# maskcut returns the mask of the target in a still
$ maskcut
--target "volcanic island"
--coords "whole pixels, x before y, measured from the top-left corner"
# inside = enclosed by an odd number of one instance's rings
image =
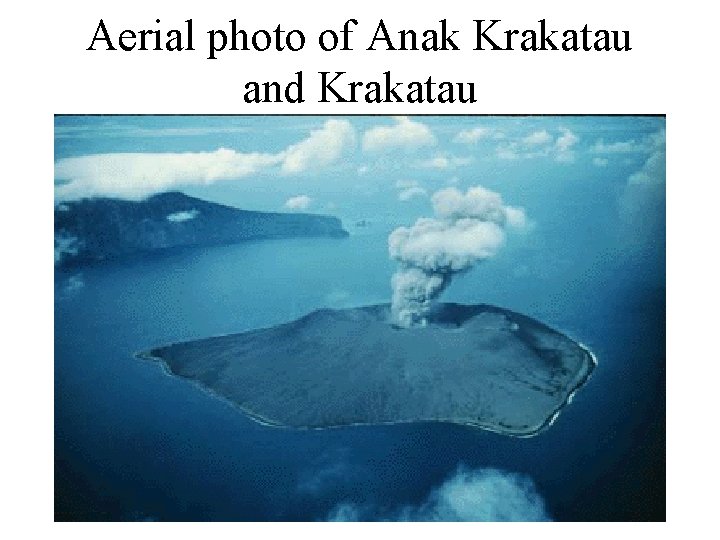
[[[466,425],[518,437],[537,435],[551,424],[576,391],[587,381],[597,362],[588,348],[540,322],[522,314],[495,306],[437,303],[423,324],[406,328],[391,324],[389,304],[343,309],[320,309],[294,321],[263,329],[166,345],[139,353],[137,357],[160,362],[170,375],[189,380],[215,395],[227,399],[254,420],[269,426],[304,429],[417,422],[442,422]]]

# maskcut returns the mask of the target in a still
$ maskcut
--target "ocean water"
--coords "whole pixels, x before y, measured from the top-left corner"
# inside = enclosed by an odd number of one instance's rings
[[[351,228],[350,238],[277,240],[206,249],[186,250],[55,273],[55,487],[57,520],[323,520],[342,502],[379,510],[419,504],[461,465],[469,469],[494,468],[530,476],[554,520],[665,520],[665,307],[664,232],[628,245],[627,224],[582,209],[603,203],[590,191],[582,199],[564,199],[565,208],[543,214],[542,201],[549,193],[523,201],[538,223],[530,235],[512,240],[498,256],[453,281],[442,300],[470,303],[492,303],[530,315],[586,344],[600,361],[592,377],[550,429],[533,438],[513,438],[462,426],[425,424],[296,431],[261,426],[189,382],[167,376],[158,364],[135,359],[133,353],[156,345],[273,325],[291,320],[319,307],[347,307],[388,301],[393,264],[387,257],[387,234],[395,224],[375,219],[369,228]]]

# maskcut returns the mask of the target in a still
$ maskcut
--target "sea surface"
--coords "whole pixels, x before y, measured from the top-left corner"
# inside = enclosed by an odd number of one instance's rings
[[[186,250],[55,272],[55,487],[56,520],[323,520],[341,502],[383,509],[418,504],[461,465],[470,469],[493,468],[530,476],[554,520],[665,520],[665,298],[664,235],[635,246],[622,243],[622,232],[588,220],[580,224],[541,219],[532,234],[511,242],[496,258],[455,279],[442,301],[494,304],[532,316],[590,347],[599,360],[597,369],[550,429],[533,438],[514,438],[463,426],[424,424],[295,431],[261,426],[187,381],[168,376],[159,364],[135,359],[134,353],[157,345],[268,326],[292,320],[320,307],[348,307],[389,301],[393,264],[387,257],[387,235],[393,224],[374,222],[369,227],[351,228],[350,238],[276,240],[205,249]]]

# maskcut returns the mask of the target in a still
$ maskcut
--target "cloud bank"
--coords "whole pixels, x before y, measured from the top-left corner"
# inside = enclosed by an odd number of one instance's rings
[[[117,197],[138,200],[153,194],[185,186],[209,184],[221,180],[239,179],[278,168],[282,174],[295,174],[332,164],[341,158],[344,152],[355,145],[355,130],[348,121],[330,119],[320,128],[312,131],[308,138],[277,153],[245,153],[225,148],[209,152],[157,153],[116,153],[98,154],[60,159],[55,163],[56,200],[69,200],[97,196]]]
[[[399,227],[390,234],[388,241],[390,257],[399,263],[399,268],[392,277],[392,318],[394,323],[407,328],[414,324],[425,324],[426,317],[436,299],[447,287],[454,276],[470,269],[477,263],[492,257],[503,244],[507,227],[524,228],[527,221],[523,209],[505,205],[500,195],[477,185],[464,193],[455,188],[449,188],[438,191],[431,197],[435,218],[419,218],[412,227]]]
[[[461,467],[456,473],[436,489],[431,492],[422,504],[415,506],[408,506],[383,513],[372,508],[359,506],[352,503],[344,503],[335,507],[326,518],[330,521],[449,521],[462,522],[551,521],[544,502],[531,479],[525,476],[496,469],[489,468],[470,470]]]

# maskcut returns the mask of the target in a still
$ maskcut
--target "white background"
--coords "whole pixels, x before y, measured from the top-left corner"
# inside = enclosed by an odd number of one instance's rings
[[[716,534],[717,389],[717,284],[717,167],[718,127],[715,38],[710,3],[617,1],[413,2],[366,1],[360,2],[152,1],[113,2],[70,1],[44,4],[30,1],[3,6],[2,33],[3,144],[2,279],[3,368],[2,373],[3,537],[58,534],[62,537],[84,537],[171,534],[192,537],[202,534],[298,534],[358,537],[376,533],[473,536],[492,534],[569,536]],[[511,526],[487,525],[310,525],[97,525],[53,524],[53,294],[50,240],[52,231],[53,115],[67,113],[383,114],[592,113],[667,113],[668,177],[668,307],[668,524]],[[480,84],[477,104],[318,104],[316,71],[347,71],[356,80],[378,80],[388,68],[397,80],[475,81]],[[537,20],[545,17],[550,27],[630,30],[632,52],[473,52],[474,19],[502,19],[507,28],[537,28]],[[233,17],[245,29],[299,28],[308,40],[302,52],[223,52],[216,61],[207,60],[207,29],[226,28]],[[123,29],[181,28],[188,17],[194,19],[194,51],[86,51],[101,17],[114,37]],[[460,31],[460,52],[365,52],[380,17],[391,30],[436,28],[439,18]],[[305,104],[243,104],[241,87],[249,80],[282,80],[301,68],[306,74]],[[317,35],[326,28],[339,29],[349,17],[359,20],[352,36],[353,51],[322,52],[317,45]]]

